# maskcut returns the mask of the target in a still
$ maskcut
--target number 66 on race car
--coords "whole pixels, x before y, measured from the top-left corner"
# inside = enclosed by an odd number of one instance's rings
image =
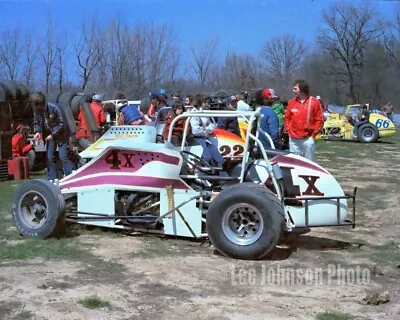
[[[258,134],[266,134],[258,129],[259,112],[215,111],[191,111],[177,116],[172,123],[166,143],[157,143],[157,129],[151,126],[133,126],[111,127],[106,134],[111,135],[117,133],[136,138],[124,141],[115,140],[76,171],[55,183],[39,179],[28,181],[21,185],[13,197],[12,216],[19,233],[26,237],[45,238],[55,235],[64,230],[66,222],[199,239],[207,237],[218,251],[226,256],[239,259],[261,259],[269,255],[278,243],[283,232],[291,232],[299,228],[331,226],[355,225],[355,194],[345,194],[336,179],[323,167],[300,156],[273,149],[265,150],[258,138]],[[215,168],[202,158],[202,146],[186,144],[187,131],[183,136],[182,145],[178,147],[170,144],[173,127],[178,120],[199,117],[229,117],[246,118],[249,123],[241,157],[227,158],[223,168]],[[252,134],[255,127],[257,134]]]

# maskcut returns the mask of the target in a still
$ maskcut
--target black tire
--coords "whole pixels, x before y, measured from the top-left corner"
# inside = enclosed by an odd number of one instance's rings
[[[0,86],[3,87],[6,92],[6,95],[13,100],[17,99],[17,96],[20,92],[19,88],[18,91],[13,81],[4,79],[1,79],[0,82]]]
[[[80,101],[82,97],[83,96],[79,94],[75,96],[74,96],[71,102],[71,103],[70,107],[73,115],[75,119],[78,119],[79,114],[80,110]]]
[[[0,87],[0,102],[6,102],[7,100],[7,93],[5,89],[1,86]]]
[[[49,181],[42,179],[33,179],[35,180],[30,180],[20,185],[13,198],[12,213],[12,217],[18,231],[22,236],[30,238],[39,238],[41,239],[57,235],[63,232],[65,223],[65,205],[64,198],[59,188]],[[25,198],[36,195],[40,200],[40,203],[46,206],[47,217],[43,217],[44,221],[40,225],[35,227],[33,221],[31,221],[32,215],[28,218],[26,216],[28,212],[23,206]],[[31,204],[33,201],[31,198]]]
[[[368,123],[361,125],[358,129],[358,135],[357,133],[358,140],[362,143],[371,143],[376,142],[379,138],[379,134],[378,130],[375,125],[374,125],[370,123]]]
[[[14,85],[17,87],[20,92],[21,96],[21,99],[28,99],[29,97],[29,90],[27,86],[23,83],[18,81],[14,81]]]
[[[93,132],[98,132],[101,130],[100,129],[97,125],[91,108],[89,104],[85,98],[85,95],[81,100],[80,104],[82,108],[83,113],[89,130],[90,130]]]
[[[47,102],[54,103],[58,104],[59,103],[59,99],[62,93],[60,92],[55,92],[48,94],[48,96],[46,98]]]
[[[73,99],[77,94],[74,92],[68,92],[60,95],[58,104],[61,108],[64,114],[69,130],[73,135],[77,132],[77,128],[75,120],[70,106]]]
[[[206,220],[206,225],[209,238],[214,247],[222,254],[232,258],[248,260],[255,260],[264,258],[274,249],[278,242],[283,229],[284,219],[284,212],[283,207],[277,196],[265,187],[254,183],[243,183],[230,186],[225,189],[212,201],[207,213]],[[245,232],[250,236],[247,239],[248,243],[243,242],[243,238],[238,237],[231,227],[235,227],[239,220],[243,221],[243,225],[247,225]],[[232,213],[236,213],[239,209],[243,218],[239,219],[234,218],[228,222],[227,219]],[[256,224],[250,228],[249,221]]]
[[[65,109],[70,108],[72,99],[78,94],[75,92],[65,92],[60,95],[58,99],[58,104],[64,108]]]

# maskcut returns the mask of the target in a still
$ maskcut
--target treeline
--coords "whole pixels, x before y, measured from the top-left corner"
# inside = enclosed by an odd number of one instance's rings
[[[260,42],[260,51],[254,54],[241,54],[228,51],[223,59],[218,59],[217,54],[219,46],[218,38],[211,38],[201,43],[196,42],[184,44],[179,41],[179,35],[171,25],[140,21],[131,23],[118,16],[106,23],[85,18],[72,34],[68,34],[49,19],[46,30],[40,35],[32,30],[23,30],[17,27],[3,30],[0,36],[0,77],[23,81],[33,90],[41,90],[45,92],[76,90],[110,93],[119,90],[126,92],[128,96],[139,99],[152,89],[162,86],[169,90],[178,90],[191,93],[216,91],[222,89],[230,89],[238,91],[249,90],[263,86],[273,87],[283,98],[290,98],[293,79],[304,78],[311,84],[313,94],[322,96],[327,103],[343,105],[353,103],[370,103],[379,107],[391,100],[397,110],[400,99],[400,11],[396,13],[394,21],[379,17],[373,3],[366,3],[363,7],[339,2],[323,11],[323,23],[314,42],[306,43],[299,34],[286,34]]]

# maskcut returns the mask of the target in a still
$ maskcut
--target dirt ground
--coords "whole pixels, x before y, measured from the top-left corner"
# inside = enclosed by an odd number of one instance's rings
[[[56,241],[42,248],[28,242],[20,256],[14,250],[25,242],[16,236],[6,208],[2,208],[6,230],[0,236],[0,244],[6,249],[0,252],[0,319],[177,319],[318,319],[322,313],[330,312],[331,316],[324,319],[400,319],[400,216],[397,209],[400,205],[400,135],[386,142],[370,145],[341,142],[319,142],[317,146],[317,161],[334,174],[345,190],[351,190],[357,185],[357,227],[327,228],[314,229],[307,233],[291,235],[282,241],[267,261],[238,261],[217,255],[210,243],[163,238],[138,234],[128,235],[122,233],[74,227],[72,236],[64,241],[59,255],[43,255],[41,250],[55,250]],[[93,297],[106,304],[102,307],[89,308],[82,300]],[[79,254],[69,248],[68,243],[83,251]],[[370,294],[376,294],[373,300]]]

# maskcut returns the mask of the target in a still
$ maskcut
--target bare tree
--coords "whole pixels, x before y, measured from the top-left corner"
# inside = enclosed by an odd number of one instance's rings
[[[261,56],[262,61],[268,72],[270,77],[274,78],[275,82],[281,83],[284,89],[288,88],[293,78],[294,73],[301,64],[307,52],[307,46],[302,39],[290,34],[287,34],[270,39],[262,45]]]
[[[180,70],[181,58],[180,50],[174,44],[173,50],[170,55],[170,59],[167,63],[166,78],[166,80],[170,81],[173,85],[175,85],[178,75],[178,71]]]
[[[133,31],[132,40],[130,47],[130,53],[131,57],[130,61],[132,68],[131,67],[132,73],[131,77],[132,83],[132,87],[134,94],[139,96],[143,94],[146,89],[146,40],[147,36],[146,31],[146,25],[142,23],[138,23]]]
[[[389,22],[389,27],[384,34],[384,41],[385,47],[387,51],[390,56],[396,63],[400,63],[400,10],[398,9],[396,13],[395,20],[394,22]]]
[[[28,87],[28,88],[32,88],[34,84],[34,76],[35,64],[37,60],[38,56],[38,49],[37,45],[34,44],[35,39],[33,38],[32,33],[28,31],[25,35],[25,43],[24,48],[25,62],[23,70],[23,75],[25,82]]]
[[[372,7],[367,3],[362,6],[358,6],[354,4],[348,4],[342,3],[340,4],[335,4],[327,11],[323,15],[323,19],[326,25],[325,29],[321,30],[317,40],[320,47],[331,55],[337,63],[336,66],[339,74],[345,77],[349,84],[348,94],[353,103],[358,103],[360,96],[360,88],[361,74],[365,61],[365,51],[367,44],[381,36],[382,32],[381,26],[377,24],[374,18],[376,14]],[[341,66],[344,66],[344,72],[341,71]]]
[[[52,85],[53,78],[54,74],[53,73],[54,65],[56,58],[56,44],[54,31],[54,26],[51,19],[49,19],[47,26],[46,34],[44,40],[39,47],[41,57],[43,61],[45,70],[45,92],[48,93]]]
[[[0,46],[0,60],[4,67],[5,74],[12,80],[16,80],[19,76],[20,62],[23,51],[23,45],[21,37],[21,32],[17,28],[12,30],[4,30],[1,35]]]
[[[175,43],[175,36],[171,27],[165,24],[158,27],[151,23],[148,28],[147,41],[148,70],[149,82],[149,86],[152,88],[161,84],[162,81],[165,80],[170,73],[171,68],[176,66],[172,63],[174,55],[179,55],[179,50]]]
[[[56,49],[55,66],[54,65],[55,71],[56,69],[58,73],[57,76],[57,82],[58,90],[59,92],[63,92],[63,85],[65,76],[64,71],[65,73],[65,60],[66,46],[61,39],[60,40],[56,45]]]
[[[253,56],[246,54],[240,54],[233,52],[234,53],[227,52],[224,62],[220,69],[220,84],[224,87],[231,88],[237,90],[248,90],[255,87],[256,79],[258,78],[257,71],[258,67],[257,62]]]
[[[384,38],[384,44],[389,57],[391,66],[389,76],[392,75],[392,83],[395,85],[391,88],[395,96],[393,100],[400,100],[400,94],[397,93],[400,92],[400,7],[398,7],[395,17],[394,22],[390,21],[388,24],[388,28],[385,33]]]
[[[128,72],[129,56],[128,51],[130,43],[130,34],[128,26],[122,22],[121,18],[117,16],[117,18],[113,20],[107,30],[107,38],[108,58],[111,75],[114,88],[123,89],[126,84],[126,73]]]
[[[96,20],[92,20],[88,26],[85,19],[82,24],[82,30],[81,37],[75,45],[75,49],[76,57],[78,62],[79,72],[79,76],[82,80],[82,84],[81,86],[82,90],[85,90],[91,75],[96,67],[99,63],[101,59],[103,51],[103,47],[101,41],[100,31]]]
[[[218,43],[218,39],[209,39],[197,47],[191,46],[191,50],[194,61],[193,64],[193,68],[197,77],[198,81],[200,82],[202,89],[205,85],[209,75],[210,69],[215,58],[216,50]]]

